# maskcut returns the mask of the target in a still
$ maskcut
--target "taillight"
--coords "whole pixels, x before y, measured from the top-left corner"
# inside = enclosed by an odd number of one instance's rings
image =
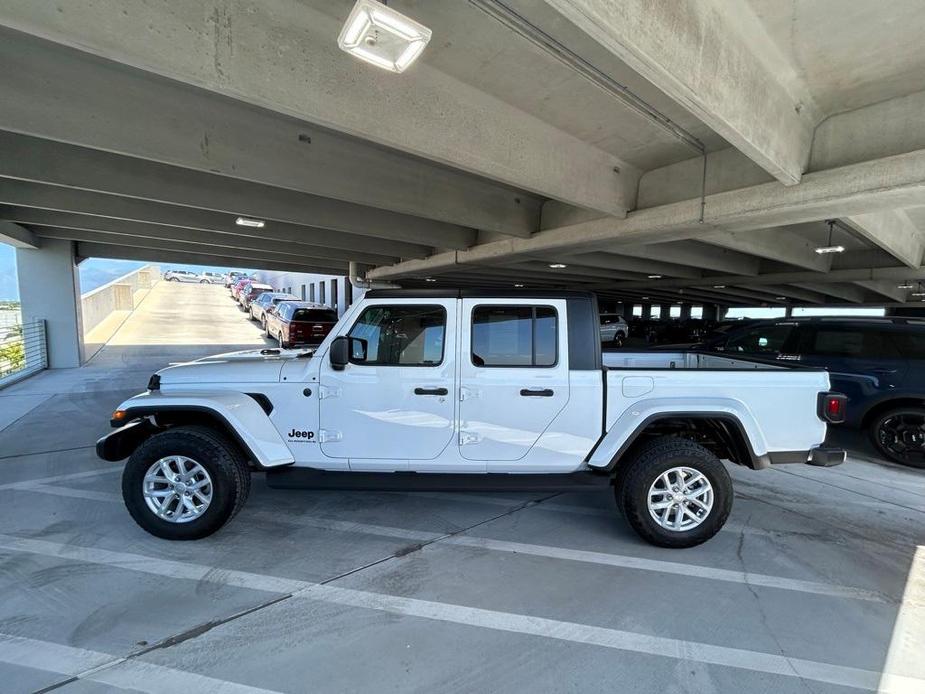
[[[847,398],[844,394],[827,392],[819,394],[818,415],[822,420],[832,423],[841,423],[845,421],[846,413]]]

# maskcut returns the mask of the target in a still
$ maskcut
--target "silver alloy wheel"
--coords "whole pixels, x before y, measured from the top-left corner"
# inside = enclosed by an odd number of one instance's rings
[[[681,466],[669,469],[658,476],[649,489],[647,497],[647,504],[650,515],[659,525],[667,530],[681,532],[690,530],[698,526],[708,517],[714,503],[714,491],[707,477],[696,469]]]
[[[148,508],[159,518],[174,523],[184,523],[192,521],[202,516],[210,505],[213,493],[212,481],[207,471],[197,462],[185,456],[176,455],[162,458],[155,462],[147,471],[143,480],[143,495]]]

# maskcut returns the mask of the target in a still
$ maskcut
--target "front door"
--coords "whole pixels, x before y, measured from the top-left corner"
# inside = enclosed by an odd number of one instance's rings
[[[562,300],[511,301],[500,299],[465,299],[462,303],[462,322],[470,328],[462,332],[460,355],[460,424],[459,441],[461,457],[472,460],[510,461],[523,459],[569,400],[569,381],[566,324],[566,302]]]
[[[334,370],[327,358],[321,367],[320,446],[325,456],[348,459],[351,470],[399,470],[409,468],[409,460],[426,460],[436,458],[453,440],[455,429],[455,404],[457,396],[455,374],[457,303],[456,299],[434,299],[415,303],[371,301],[344,334],[364,340],[368,346],[364,360],[359,354],[341,371]]]

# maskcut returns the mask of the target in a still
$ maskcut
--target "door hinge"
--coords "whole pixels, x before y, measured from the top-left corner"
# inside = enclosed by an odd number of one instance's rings
[[[341,431],[327,430],[321,429],[319,432],[319,439],[321,443],[334,442],[341,441],[343,437]]]
[[[460,401],[464,401],[469,399],[478,398],[479,396],[479,391],[465,386],[461,386],[459,392],[459,397]]]
[[[459,446],[481,442],[482,436],[475,432],[467,431],[462,430],[459,434]]]
[[[341,388],[334,388],[323,385],[319,387],[319,399],[323,399],[335,397],[339,397],[341,394]]]

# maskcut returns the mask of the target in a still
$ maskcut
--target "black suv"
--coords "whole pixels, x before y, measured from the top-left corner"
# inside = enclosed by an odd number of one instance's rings
[[[833,389],[848,396],[846,425],[866,429],[875,447],[890,460],[918,468],[925,468],[925,318],[867,318],[812,317],[758,321],[697,343],[696,348],[787,361],[825,368],[829,371]]]

